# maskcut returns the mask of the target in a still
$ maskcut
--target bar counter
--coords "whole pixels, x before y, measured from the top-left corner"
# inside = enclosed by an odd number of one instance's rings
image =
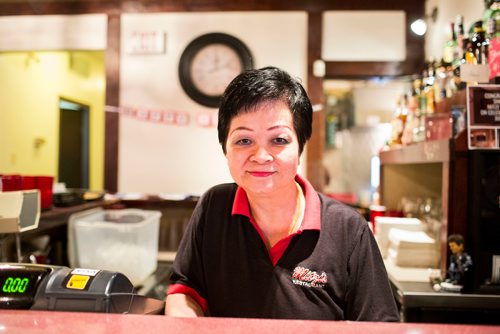
[[[0,310],[0,333],[48,333],[52,334],[111,333],[141,334],[148,333],[168,333],[191,334],[198,333],[229,334],[260,334],[329,333],[378,333],[389,334],[393,333],[424,334],[428,333],[479,334],[500,333],[500,326],[466,325],[395,323],[352,322],[296,320],[249,319],[231,318],[171,318],[160,315],[136,315],[66,312],[6,310]]]

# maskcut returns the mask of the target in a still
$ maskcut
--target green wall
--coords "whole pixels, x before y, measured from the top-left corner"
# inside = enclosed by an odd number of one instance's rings
[[[90,106],[90,134],[89,151],[90,155],[89,170],[90,188],[94,190],[103,190],[104,156],[104,115],[105,83],[104,52],[79,52],[14,52],[0,53],[0,174],[53,175],[57,180],[59,129],[59,99],[62,98]]]

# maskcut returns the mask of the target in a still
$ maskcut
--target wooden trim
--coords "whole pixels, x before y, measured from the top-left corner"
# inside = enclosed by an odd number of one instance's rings
[[[373,77],[386,76],[402,76],[411,75],[420,72],[424,65],[423,57],[422,60],[417,63],[413,61],[393,62],[359,62],[337,61],[331,61],[325,62],[326,66],[326,70],[325,77],[329,79],[365,79]]]
[[[118,161],[119,139],[119,113],[111,110],[120,105],[120,87],[119,83],[120,77],[120,15],[108,15],[107,44],[105,55],[106,83],[106,105],[109,109],[105,114],[105,143],[104,176],[104,186],[107,191],[115,193],[118,189]]]
[[[442,163],[441,206],[441,219],[440,240],[438,241],[440,246],[440,255],[441,253],[440,262],[440,270],[442,274],[446,273],[447,265],[447,256],[449,248],[447,240],[450,222],[450,210],[449,196],[450,188],[450,174],[454,173],[449,169],[453,165],[450,161],[446,161]]]
[[[405,1],[395,0],[381,0],[377,1],[363,0],[337,1],[309,0],[284,1],[280,0],[267,0],[257,1],[235,0],[229,2],[224,0],[197,0],[193,1],[175,0],[154,0],[142,1],[120,0],[74,0],[64,1],[42,0],[31,1],[15,0],[5,0],[0,3],[0,15],[32,15],[65,14],[104,13],[108,14],[160,12],[188,12],[219,11],[285,11],[290,10],[317,13],[328,10],[405,10],[408,15],[421,7],[423,14],[424,2],[420,0],[409,0]]]
[[[313,76],[313,67],[314,61],[321,58],[322,13],[318,12],[314,13],[309,13],[308,20],[308,86],[307,88],[309,97],[313,106],[320,106],[320,110],[313,113],[313,132],[307,146],[307,157],[306,155],[307,169],[306,176],[317,191],[322,191],[324,186],[324,177],[325,169],[323,165],[324,146],[325,136],[325,112],[324,108],[323,79]]]

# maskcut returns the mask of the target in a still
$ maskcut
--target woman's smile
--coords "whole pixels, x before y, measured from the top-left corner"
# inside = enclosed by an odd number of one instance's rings
[[[249,174],[255,177],[267,177],[272,175],[276,172],[271,171],[267,172],[268,171],[248,171]]]

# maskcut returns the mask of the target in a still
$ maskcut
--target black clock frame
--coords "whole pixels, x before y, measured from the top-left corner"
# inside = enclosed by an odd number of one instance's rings
[[[196,54],[203,48],[212,44],[222,44],[227,46],[234,50],[237,54],[244,70],[253,69],[253,58],[249,49],[242,41],[235,37],[224,33],[215,32],[202,35],[196,38],[189,43],[183,52],[180,58],[178,72],[181,85],[184,90],[190,98],[202,105],[215,108],[219,106],[221,96],[208,95],[200,91],[193,82],[191,75],[191,64]]]

